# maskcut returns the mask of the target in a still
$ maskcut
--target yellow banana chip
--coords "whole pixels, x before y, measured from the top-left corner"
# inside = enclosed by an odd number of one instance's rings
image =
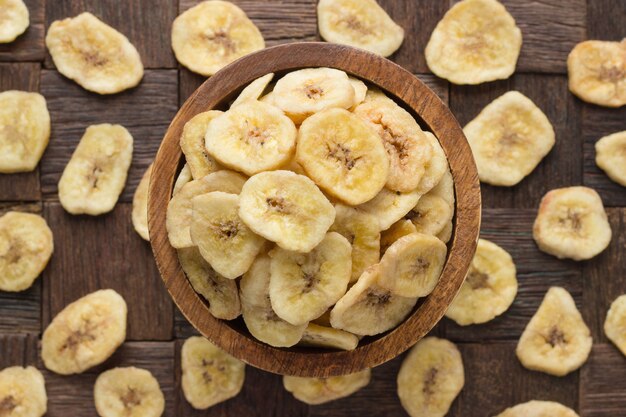
[[[295,398],[307,404],[313,405],[317,405],[340,399],[351,395],[369,384],[371,377],[371,370],[367,369],[353,374],[324,378],[316,378],[285,376],[283,378],[283,382],[285,389],[293,394]]]
[[[575,411],[556,402],[532,400],[528,402],[519,404],[515,406],[508,408],[495,417],[579,417]]]
[[[29,13],[28,9],[22,0],[0,0],[0,44],[13,42],[18,36],[25,32],[29,25]]]
[[[163,414],[165,406],[165,399],[158,381],[148,370],[132,367],[114,368],[99,375],[94,386],[94,399],[97,412],[100,417],[159,417]]]
[[[601,168],[611,179],[622,186],[626,187],[626,130],[603,137],[595,143],[595,147],[596,155],[595,159],[597,166]]]
[[[15,366],[4,369],[0,371],[0,416],[5,417],[41,417],[45,415],[47,410],[47,396],[44,378],[40,371],[33,367],[21,368],[23,367]]]
[[[136,189],[133,197],[131,219],[135,230],[144,240],[149,241],[148,222],[148,196],[150,176],[151,177],[152,163],[147,169]]]

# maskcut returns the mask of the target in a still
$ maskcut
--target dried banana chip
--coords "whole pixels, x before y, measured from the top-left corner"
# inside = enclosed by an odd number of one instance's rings
[[[579,43],[569,54],[567,62],[570,91],[584,101],[606,107],[620,107],[626,104],[626,38],[620,42],[616,42],[592,40]]]
[[[85,132],[63,172],[58,185],[58,193],[60,202],[66,211],[72,214],[82,214],[97,215],[109,212],[113,209],[125,185],[129,168],[131,164],[133,149],[133,137],[122,125],[101,124],[89,126]]]
[[[113,94],[137,86],[143,77],[144,69],[139,54],[128,38],[90,13],[83,13],[75,17],[53,22],[48,29],[45,42],[56,67],[60,73],[74,81],[87,90],[100,94]]]
[[[0,290],[13,292],[22,291],[28,289],[45,268],[53,252],[53,235],[44,218],[35,214],[11,211],[0,217]]]
[[[395,23],[384,10],[378,4],[375,0],[320,0],[317,7],[318,21],[318,26],[320,34],[326,41],[361,48],[386,57],[392,55],[402,44],[404,37],[404,29]]]
[[[17,366],[13,366],[0,370],[0,415],[4,417],[41,417],[45,415],[47,411],[47,396],[44,378],[40,371],[31,366],[25,368]]]
[[[527,97],[516,91],[510,91],[496,99],[484,108],[477,117],[468,123],[463,129],[471,148],[478,170],[479,178],[483,182],[499,186],[511,186],[515,185],[532,172],[542,159],[548,154],[555,144],[555,132],[550,122],[543,112]]]
[[[447,158],[437,138],[431,132],[423,131],[432,148],[432,155],[425,165],[425,171],[417,188],[419,193],[424,194],[428,192],[438,184],[448,169],[449,171]]]
[[[552,190],[542,198],[537,216],[534,223],[533,236],[540,250],[560,258],[568,258],[576,260],[583,260],[592,258],[607,248],[611,240],[612,234],[605,210],[600,197],[594,189],[578,186]]]
[[[233,108],[239,105],[248,101],[257,101],[263,94],[267,87],[274,77],[274,73],[269,73],[255,80],[245,87],[239,95],[231,105],[230,107]]]
[[[495,417],[579,417],[575,411],[556,402],[532,400],[528,402],[519,404],[513,407],[508,408]]]
[[[518,285],[516,277],[516,268],[512,258],[506,251],[497,245],[485,239],[479,239],[478,246],[466,278],[454,300],[446,312],[446,316],[461,326],[485,323],[504,313],[510,306],[516,297]]]
[[[94,386],[94,399],[97,412],[100,417],[159,417],[163,414],[165,406],[165,399],[158,381],[149,371],[134,367],[119,368],[119,367],[104,372],[98,376]]]
[[[399,239],[407,235],[418,232],[415,226],[411,220],[401,219],[395,223],[388,229],[381,233],[381,238],[380,251],[381,255],[385,253],[388,248],[395,242]]]
[[[416,190],[404,193],[397,191],[392,191],[387,188],[383,188],[374,198],[365,203],[358,206],[358,209],[377,217],[381,231],[387,230],[395,223],[406,216],[418,203],[422,195]]]
[[[454,226],[453,225],[452,221],[449,221],[444,228],[437,236],[442,242],[447,243],[449,242],[452,236]]]
[[[362,81],[356,78],[352,77],[348,77],[351,84],[352,84],[354,91],[354,101],[352,107],[348,110],[353,111],[360,104],[364,101],[367,95],[368,89],[367,85]]]
[[[626,187],[626,131],[622,131],[604,137],[597,141],[595,145],[596,156],[595,159],[597,166],[601,168],[611,179],[622,186]]]
[[[241,391],[245,377],[245,364],[222,351],[206,339],[195,336],[186,340],[181,350],[182,384],[183,393],[188,402],[196,409],[203,410],[234,397]]]
[[[322,404],[342,398],[348,397],[369,384],[371,377],[371,370],[367,369],[360,372],[347,375],[324,378],[315,378],[288,376],[283,376],[283,384],[286,390],[292,393],[296,399],[310,405],[317,405]]]
[[[224,113],[220,111],[213,110],[197,114],[185,124],[180,140],[180,146],[182,151],[185,156],[186,163],[190,169],[193,179],[199,179],[209,174],[222,169],[214,158],[208,154],[205,145],[205,137],[209,123],[217,117]]]
[[[425,50],[426,62],[431,71],[438,76],[456,84],[477,84],[510,77],[515,70],[522,43],[522,34],[515,21],[502,4],[495,0],[464,0],[457,3],[446,13],[433,32]]]
[[[110,289],[97,291],[83,297],[68,305],[55,317],[43,333],[41,344],[41,357],[47,369],[62,375],[67,375],[81,373],[90,368],[103,362],[110,357],[126,338],[127,306],[125,300],[116,292]]]
[[[465,381],[463,364],[461,355],[457,347],[450,341],[433,337],[426,337],[418,342],[411,350],[402,363],[397,379],[398,396],[405,411],[412,417],[445,417],[451,405],[462,389]]]
[[[177,194],[182,188],[185,185],[193,179],[191,173],[191,171],[188,165],[189,164],[185,164],[181,170],[174,184],[172,195]]]
[[[353,350],[358,346],[359,338],[355,335],[345,331],[326,326],[322,326],[314,323],[309,323],[306,328],[302,337],[298,345],[305,346],[324,348],[346,350]]]
[[[13,90],[0,93],[0,137],[0,173],[12,173],[33,171],[39,162],[44,151],[48,144],[50,133],[50,119],[45,98],[40,94]]]
[[[417,204],[406,216],[406,218],[412,220],[417,232],[436,236],[443,231],[446,225],[450,223],[453,217],[453,207],[443,198],[431,193],[428,193],[419,199]]]
[[[626,293],[614,300],[607,314],[604,326],[604,331],[608,339],[612,341],[626,357]]]
[[[228,64],[245,55],[265,48],[265,43],[261,32],[240,8],[230,2],[213,0],[202,2],[179,15],[173,22],[171,36],[172,48],[177,59],[180,63],[192,71],[205,76],[210,76]]]
[[[148,222],[148,197],[149,185],[152,167],[152,163],[147,169],[136,189],[133,197],[131,219],[135,230],[144,240],[149,241]]]
[[[444,173],[440,180],[434,188],[432,188],[429,194],[443,198],[453,209],[454,214],[455,200],[455,196],[454,181],[451,173],[449,167]]]
[[[576,306],[572,297],[565,289],[558,287],[552,287],[547,292],[539,308],[526,327],[519,340],[516,350],[517,357],[525,368],[558,376],[563,376],[581,367],[587,359],[590,353],[592,345],[592,339],[589,330]]]
[[[0,3],[0,44],[13,42],[16,38],[25,32],[29,25],[29,13],[28,9],[22,0],[2,0]]]

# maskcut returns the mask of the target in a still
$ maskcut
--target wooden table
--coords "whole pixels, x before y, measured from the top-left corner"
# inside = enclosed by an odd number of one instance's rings
[[[35,173],[0,176],[0,213],[12,209],[43,213],[55,235],[55,252],[45,272],[31,289],[21,294],[0,293],[0,367],[34,364],[44,369],[38,354],[38,340],[51,318],[69,302],[98,288],[114,288],[126,298],[129,306],[128,341],[107,363],[80,376],[64,377],[45,371],[49,400],[49,416],[96,416],[91,389],[98,373],[113,366],[136,365],[153,371],[166,395],[166,416],[405,416],[396,396],[395,378],[402,358],[375,369],[370,385],[352,397],[321,406],[307,407],[283,390],[281,378],[248,367],[245,387],[238,397],[204,412],[193,411],[181,394],[179,354],[183,339],[195,333],[173,306],[158,275],[148,244],[136,235],[130,221],[132,194],[178,107],[204,79],[178,66],[170,48],[169,35],[172,19],[197,1],[191,0],[51,0],[26,0],[31,16],[30,30],[11,45],[0,45],[0,89],[39,91],[46,97],[52,119],[51,143]],[[504,0],[525,37],[517,73],[508,80],[471,87],[456,87],[429,74],[422,52],[433,28],[449,6],[446,0],[380,0],[381,4],[406,31],[405,43],[392,59],[421,77],[445,100],[464,125],[491,100],[513,88],[527,95],[545,112],[555,127],[558,142],[553,150],[529,177],[512,189],[483,186],[484,207],[482,236],[499,244],[511,253],[518,267],[519,293],[509,312],[486,325],[461,328],[444,319],[432,333],[456,341],[463,355],[467,384],[449,412],[451,416],[489,416],[519,402],[535,399],[556,400],[579,411],[582,416],[620,416],[626,414],[626,360],[603,334],[602,325],[610,302],[626,290],[626,190],[610,181],[595,165],[593,143],[603,135],[626,129],[626,109],[605,109],[581,102],[567,91],[566,56],[576,43],[585,39],[619,40],[626,36],[626,2],[622,0]],[[140,87],[111,97],[94,96],[58,74],[44,48],[45,29],[53,21],[88,10],[127,35],[141,54],[147,72]],[[135,152],[127,186],[114,212],[97,218],[67,215],[58,202],[57,181],[87,125],[105,122],[124,124],[135,138]],[[599,191],[607,208],[614,236],[609,249],[589,262],[562,261],[537,251],[530,232],[540,197],[551,188],[585,183]],[[555,284],[569,289],[593,333],[594,347],[588,362],[579,370],[561,379],[524,369],[513,354],[517,340],[547,289]],[[293,41],[318,40],[314,0],[235,0],[259,26],[269,45]]]

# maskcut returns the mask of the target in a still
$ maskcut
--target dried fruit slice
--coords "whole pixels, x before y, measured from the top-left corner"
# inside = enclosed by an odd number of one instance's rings
[[[367,85],[359,79],[352,77],[348,77],[351,84],[354,89],[355,94],[354,97],[354,101],[352,107],[348,110],[353,111],[360,104],[364,101],[367,95],[368,89]]]
[[[17,366],[13,366],[4,369],[0,371],[0,409],[2,417],[41,417],[45,415],[47,411],[47,396],[44,378],[40,371],[31,366],[25,368]]]
[[[593,40],[585,41],[576,45],[569,55],[567,60],[569,83],[569,90],[584,101],[607,107],[620,107],[626,104],[626,38],[619,42]]]
[[[388,248],[395,242],[402,237],[417,232],[415,225],[409,220],[405,219],[402,219],[395,223],[388,229],[381,234],[381,240],[380,251],[381,255],[385,253]]]
[[[607,314],[604,324],[604,331],[608,339],[612,341],[626,357],[626,294],[623,294],[614,300]]]
[[[173,195],[177,194],[182,188],[182,187],[193,179],[191,173],[189,166],[185,163],[178,176],[175,181],[173,189],[172,194]]]
[[[389,161],[384,146],[376,133],[367,123],[357,116],[343,109],[328,109],[306,119],[300,127],[296,155],[297,161],[317,184],[331,195],[351,205],[364,203],[372,199],[385,185],[389,171]]]
[[[205,137],[209,123],[217,117],[224,113],[220,111],[213,110],[197,114],[185,124],[180,140],[180,146],[193,179],[199,179],[209,174],[222,169],[214,158],[209,155],[205,147]]]
[[[325,378],[315,378],[288,376],[283,376],[283,382],[285,389],[293,394],[295,398],[309,405],[317,405],[340,399],[351,395],[369,384],[371,377],[371,370],[367,369],[360,372],[348,375]]]
[[[260,173],[248,179],[241,191],[239,217],[256,233],[276,243],[283,249],[304,252],[309,252],[321,242],[335,218],[335,209],[325,196],[309,178],[289,171],[280,170]]]
[[[237,195],[221,192],[212,192],[192,198],[192,218],[190,232],[193,243],[197,245],[200,253],[216,272],[229,279],[236,279],[247,271],[265,243],[264,239],[250,230],[238,215],[239,207],[239,199]]]
[[[47,369],[62,375],[68,375],[80,373],[107,360],[124,341],[126,336],[127,308],[126,303],[120,295],[112,289],[96,291],[81,298],[66,306],[52,321],[43,333],[41,344],[41,357]]]
[[[245,377],[245,364],[222,351],[205,338],[194,336],[186,340],[181,350],[182,388],[186,400],[196,409],[202,410],[234,397],[240,393]]]
[[[445,417],[451,405],[464,386],[465,379],[462,358],[458,349],[454,344],[447,340],[434,337],[426,337],[418,342],[412,349],[402,363],[397,379],[398,393],[402,406],[411,417],[427,416],[432,417]]]
[[[351,333],[364,336],[382,333],[395,327],[407,317],[417,302],[417,298],[410,298],[394,295],[388,290],[378,284],[379,274],[379,265],[373,265],[364,271],[360,278],[336,304],[331,311],[330,318],[332,327],[347,331]]]
[[[413,222],[417,232],[436,236],[443,231],[446,225],[450,223],[453,217],[453,209],[446,200],[432,193],[428,193],[419,199],[417,205],[405,216]]]
[[[256,101],[260,98],[270,82],[271,82],[274,76],[274,73],[269,73],[253,81],[247,86],[243,90],[231,105],[230,107],[233,108],[248,101]]]
[[[517,357],[525,368],[558,376],[563,376],[581,367],[588,357],[592,346],[592,340],[589,329],[583,320],[571,296],[565,289],[558,287],[551,287],[546,294],[539,308],[526,327],[519,340],[516,350]]]
[[[131,219],[135,230],[144,240],[149,241],[148,220],[148,197],[149,185],[152,167],[152,163],[146,170],[141,180],[136,189],[133,197]]]
[[[191,237],[190,230],[192,215],[192,199],[197,196],[211,192],[218,191],[234,194],[239,194],[246,180],[243,176],[232,171],[222,170],[183,185],[179,192],[175,193],[168,206],[166,217],[166,226],[170,243],[176,249],[194,246]]]
[[[178,249],[178,256],[181,266],[194,290],[204,297],[209,303],[209,310],[212,315],[217,318],[227,320],[232,320],[238,317],[241,312],[241,307],[237,285],[235,281],[219,275],[204,259],[201,255],[197,247]]]
[[[94,386],[94,398],[96,410],[100,417],[159,417],[163,414],[165,406],[165,399],[157,379],[147,370],[134,367],[118,367],[104,372],[98,376]]]
[[[300,124],[309,116],[327,109],[336,108],[347,109],[353,106],[355,99],[355,90],[346,73],[337,69],[327,68],[308,68],[291,72],[277,81],[272,94],[272,103],[286,113],[295,123]]]
[[[292,158],[295,151],[297,131],[293,122],[274,106],[258,101],[247,101],[218,116],[209,123],[206,133],[205,147],[209,154],[222,164],[249,175],[278,168]]]
[[[378,263],[380,255],[380,235],[377,218],[372,215],[357,210],[357,209],[340,204],[335,204],[336,215],[335,220],[329,231],[337,232],[346,238],[352,246],[352,272],[350,282],[354,282],[358,279],[365,269],[371,265]]]
[[[386,183],[386,187],[394,191],[409,192],[416,189],[420,183],[425,173],[425,168],[433,153],[430,142],[411,114],[390,100],[376,100],[360,104],[353,113],[364,119],[377,132],[385,147],[390,163],[389,174]]]
[[[266,46],[261,32],[240,8],[230,2],[213,0],[204,1],[180,14],[173,22],[171,36],[172,48],[177,59],[180,63],[192,71],[205,76],[210,76],[231,62],[249,53],[263,49]]]
[[[351,275],[351,247],[346,238],[335,232],[329,232],[320,243],[310,253],[299,253],[278,248],[269,253],[272,259],[271,265],[270,296],[273,309],[279,317],[294,325],[305,324],[321,315],[346,293],[347,288]]]
[[[595,145],[596,156],[595,159],[597,166],[601,168],[611,179],[622,186],[626,187],[626,131],[622,131],[604,137],[597,141]]]
[[[417,188],[418,192],[425,194],[435,187],[440,181],[448,169],[449,171],[447,158],[437,138],[431,132],[423,131],[432,148],[432,155],[425,165],[425,171]]]
[[[451,172],[448,168],[437,184],[428,194],[433,195],[443,198],[453,209],[454,214],[455,198],[454,181]]]
[[[45,42],[56,67],[60,73],[76,82],[85,89],[100,94],[113,94],[137,86],[143,77],[144,70],[139,54],[127,37],[89,13],[83,13],[75,17],[53,22],[48,29]]]
[[[528,402],[519,404],[515,406],[508,408],[495,417],[579,417],[575,411],[556,402],[532,400]]]
[[[2,12],[0,15],[0,44],[13,42],[16,38],[25,32],[29,25],[29,13],[28,9],[22,0],[2,0],[0,7],[2,8]]]
[[[449,221],[444,227],[444,228],[437,236],[442,242],[447,243],[449,242],[452,236],[453,230],[453,226],[454,228],[452,221]]]
[[[600,197],[594,189],[578,186],[551,190],[542,198],[537,217],[534,222],[533,235],[535,241],[540,249],[561,259],[566,258],[577,260],[591,259],[608,247],[612,234],[605,210]]]
[[[457,3],[446,13],[433,32],[425,50],[425,54],[427,65],[433,73],[456,84],[476,84],[510,77],[515,70],[522,43],[522,34],[515,21],[502,4],[495,0],[464,0]]]
[[[497,245],[485,239],[479,239],[478,246],[466,278],[454,300],[446,312],[446,316],[462,326],[473,324],[485,323],[504,313],[510,307],[517,293],[518,284],[516,277],[516,268],[512,258],[506,251]]]
[[[0,217],[0,290],[13,292],[22,291],[28,289],[45,268],[53,252],[53,235],[44,218],[35,214],[11,211]]]
[[[358,206],[358,209],[370,214],[378,218],[380,229],[382,231],[389,229],[395,223],[401,219],[411,211],[417,204],[421,196],[419,192],[415,190],[410,192],[404,193],[396,191],[392,191],[387,188],[383,188],[374,198],[367,202]]]
[[[384,10],[378,4],[375,0],[321,0],[318,4],[318,27],[321,35],[326,41],[361,48],[386,57],[394,53],[402,44],[404,37],[404,29],[395,23]]]
[[[257,339],[274,347],[290,347],[296,345],[301,339],[307,325],[305,324],[297,326],[292,325],[278,317],[272,308],[269,294],[271,259],[266,255],[260,255],[254,262],[249,270],[244,275],[240,282],[240,295],[243,319],[249,331]]]
[[[131,164],[133,149],[133,137],[122,125],[101,124],[88,127],[65,168],[58,184],[58,194],[61,205],[71,214],[82,214],[97,215],[109,212],[113,209],[125,185],[129,168]]]
[[[415,233],[400,238],[389,247],[381,259],[379,284],[383,287],[388,288],[393,294],[405,297],[422,297],[431,293],[437,284],[445,263],[447,251],[445,244],[435,237],[420,233]]]
[[[314,323],[309,323],[306,328],[301,340],[298,345],[333,349],[348,350],[353,350],[358,346],[359,338],[355,335],[345,331],[326,326],[322,326]]]
[[[494,100],[481,111],[479,115],[464,127],[464,132],[471,147],[481,181],[487,183],[498,186],[514,186],[534,170],[539,163],[555,145],[555,132],[550,122],[543,112],[528,98],[517,91],[510,91]]]

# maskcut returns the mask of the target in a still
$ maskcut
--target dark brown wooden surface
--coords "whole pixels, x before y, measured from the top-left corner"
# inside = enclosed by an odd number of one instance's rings
[[[321,406],[307,407],[282,389],[281,377],[249,368],[245,388],[238,397],[204,412],[193,412],[180,393],[179,349],[183,339],[196,332],[172,305],[158,276],[148,245],[133,233],[129,216],[132,193],[177,108],[205,79],[177,66],[170,49],[169,30],[174,16],[197,2],[179,0],[25,0],[31,14],[31,28],[14,43],[0,46],[0,88],[39,91],[47,97],[53,124],[51,142],[38,172],[0,177],[0,213],[10,209],[43,212],[55,233],[55,253],[48,268],[31,289],[20,294],[0,293],[0,368],[15,365],[41,365],[37,345],[43,326],[63,304],[92,289],[110,287],[121,290],[129,303],[130,340],[105,364],[81,376],[62,377],[46,372],[50,415],[95,417],[91,387],[98,372],[113,366],[137,365],[153,370],[166,395],[168,416],[257,416],[262,417],[405,416],[395,393],[395,379],[402,357],[375,369],[370,385],[352,397]],[[465,364],[466,384],[449,415],[475,417],[491,416],[510,405],[532,399],[557,400],[574,408],[584,417],[618,417],[626,411],[626,360],[604,336],[602,326],[609,303],[626,289],[626,189],[615,185],[595,166],[593,144],[604,135],[626,129],[626,109],[606,109],[584,103],[567,93],[565,59],[570,47],[583,38],[621,40],[626,34],[626,2],[615,0],[504,0],[525,35],[517,73],[510,80],[473,87],[456,87],[429,74],[422,53],[432,29],[448,7],[446,0],[380,0],[381,5],[406,29],[408,39],[392,59],[420,77],[447,101],[462,124],[474,117],[489,100],[514,87],[530,97],[547,113],[557,132],[557,145],[535,172],[512,190],[483,186],[484,204],[482,234],[510,251],[518,267],[519,293],[511,309],[504,316],[484,325],[462,328],[445,319],[432,331],[459,344]],[[88,10],[124,32],[134,42],[149,70],[139,88],[106,99],[85,91],[55,72],[43,44],[45,23]],[[57,205],[56,182],[77,141],[90,123],[117,122],[127,126],[135,138],[136,152],[123,200],[111,214],[96,219],[69,216]],[[550,188],[581,183],[597,189],[608,207],[614,237],[609,249],[595,259],[581,263],[561,261],[537,251],[530,230],[539,198]],[[515,343],[549,285],[562,285],[571,291],[593,333],[594,349],[582,369],[562,379],[523,369],[514,356]],[[315,20],[315,0],[237,0],[239,4],[260,27],[269,45],[299,40],[319,40]]]

